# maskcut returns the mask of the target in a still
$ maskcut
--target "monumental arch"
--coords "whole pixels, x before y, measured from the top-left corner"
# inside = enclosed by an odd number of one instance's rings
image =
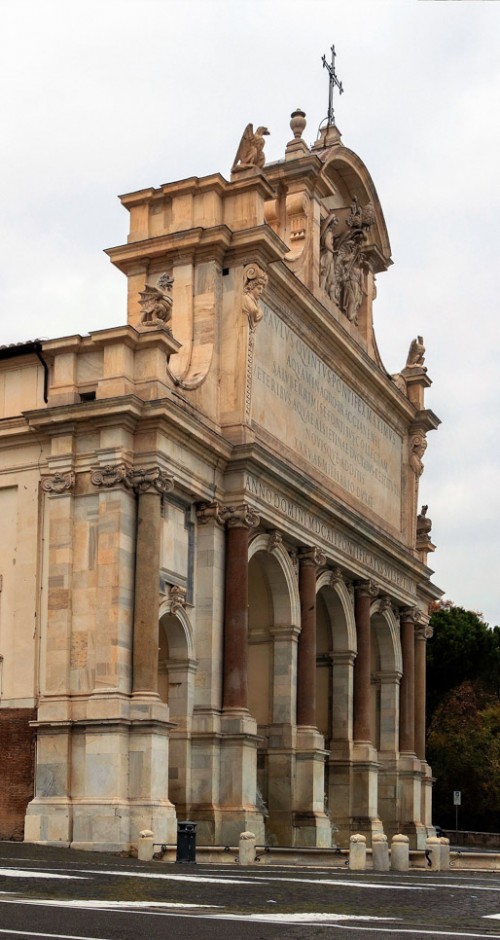
[[[0,621],[1,667],[0,736],[4,757],[0,799],[0,836],[104,850],[126,850],[149,828],[159,843],[175,843],[177,818],[197,821],[199,844],[236,844],[242,830],[254,831],[259,843],[292,846],[347,845],[350,833],[407,833],[413,846],[421,846],[431,825],[431,771],[425,760],[425,656],[429,603],[441,595],[429,578],[430,524],[417,499],[428,433],[440,423],[423,401],[428,379],[421,336],[413,340],[400,374],[386,374],[372,327],[377,278],[392,264],[389,239],[380,202],[367,168],[329,120],[311,148],[302,139],[306,116],[298,108],[291,117],[292,135],[279,162],[265,163],[266,128],[247,125],[228,181],[221,174],[186,179],[120,197],[131,219],[127,242],[107,252],[128,283],[128,307],[123,326],[0,349],[0,502],[2,518]]]

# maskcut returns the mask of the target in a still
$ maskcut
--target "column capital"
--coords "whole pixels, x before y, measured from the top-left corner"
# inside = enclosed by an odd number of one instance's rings
[[[253,508],[245,504],[241,504],[236,506],[223,507],[221,511],[222,518],[227,524],[228,528],[242,528],[251,529],[258,526],[260,522],[260,518]]]
[[[199,525],[206,525],[209,523],[214,523],[220,526],[224,526],[224,521],[223,508],[217,500],[214,500],[210,502],[202,502],[197,504],[196,511],[197,520]]]
[[[425,641],[433,637],[433,629],[426,618],[422,614],[423,618],[421,622],[415,624],[415,635],[416,639],[423,640]]]
[[[103,466],[91,469],[91,481],[93,485],[101,487],[110,488],[123,483],[129,489],[131,485],[130,480],[132,472],[131,468],[124,464],[113,465],[107,464]]]
[[[298,558],[301,565],[318,567],[322,567],[326,565],[326,555],[324,551],[316,547],[300,547]]]
[[[330,586],[334,587],[338,584],[345,583],[345,579],[343,575],[342,571],[340,567],[336,566],[331,570],[330,575]]]
[[[173,490],[174,486],[174,477],[162,470],[159,466],[150,468],[140,468],[131,472],[129,484],[136,494],[141,494],[154,490],[158,495],[163,495]]]
[[[400,613],[400,622],[411,622],[415,625],[420,624],[423,620],[424,616],[419,608],[415,606],[416,607],[407,607],[401,608]]]
[[[41,487],[44,492],[55,495],[60,495],[74,488],[76,477],[74,471],[69,471],[64,473],[60,472],[56,472],[50,476],[44,477],[41,482]]]
[[[375,598],[378,594],[379,589],[377,585],[371,580],[360,580],[355,582],[354,587],[356,596],[363,597]]]

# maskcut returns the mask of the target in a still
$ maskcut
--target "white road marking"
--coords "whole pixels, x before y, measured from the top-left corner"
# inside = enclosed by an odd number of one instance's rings
[[[500,921],[500,914],[493,914],[491,915],[484,915],[482,916],[486,919],[499,919]]]
[[[371,922],[376,921],[395,921],[399,918],[387,917],[381,917],[365,915],[357,915],[322,913],[316,913],[261,914],[241,915],[222,914],[207,915],[207,919],[228,920],[235,920],[249,922],[272,923],[285,923],[291,925],[296,923],[305,924],[312,924],[321,923],[325,925],[336,922],[345,921],[367,921]]]
[[[77,908],[118,910],[126,908],[141,909],[147,908],[168,909],[189,909],[193,910],[204,909],[215,910],[225,905],[215,905],[177,902],[137,901],[117,901],[72,899],[68,900],[50,899],[35,899],[12,895],[7,898],[0,897],[0,904],[5,903],[42,906],[49,906],[65,908]]]
[[[85,880],[88,880],[86,875],[79,876],[75,875],[65,875],[49,873],[44,869],[40,870],[14,869],[10,868],[0,868],[0,877],[13,877],[45,879]]]
[[[467,938],[477,938],[477,940],[491,940],[492,936],[491,934],[468,933],[456,931],[428,930],[416,928],[394,928],[386,927],[382,928],[376,927],[355,926],[334,924],[324,926],[331,926],[332,929],[353,930],[368,932],[375,932],[379,933],[384,932],[384,936],[388,934],[396,934],[398,938],[402,934],[409,934],[413,936],[427,935],[443,937],[451,937],[455,940],[460,937]]]

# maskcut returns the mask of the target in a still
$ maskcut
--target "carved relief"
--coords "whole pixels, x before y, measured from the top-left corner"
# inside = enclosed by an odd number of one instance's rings
[[[375,220],[374,207],[369,203],[364,208],[360,206],[356,197],[354,197],[345,224],[344,231],[336,237],[333,230],[339,223],[332,211],[323,222],[320,231],[320,285],[351,323],[357,324],[359,311],[364,297],[367,292],[367,276],[370,270],[370,266],[363,249],[367,241],[367,234]]]
[[[265,164],[265,160],[264,149],[265,141],[264,137],[269,135],[268,129],[263,126],[259,126],[255,132],[253,130],[253,124],[249,123],[244,130],[232,167],[232,172],[251,168],[262,169]]]
[[[149,327],[161,325],[164,326],[171,320],[173,299],[172,294],[173,278],[166,273],[160,276],[156,287],[146,284],[143,291],[139,292],[140,299],[138,304],[142,307],[141,325]]]
[[[392,612],[392,605],[391,598],[387,595],[383,595],[380,599],[378,609],[381,614],[383,611]]]
[[[338,224],[338,219],[334,213],[331,211],[321,225],[320,232],[320,288],[325,291],[330,298],[335,301],[335,292],[336,288],[335,275],[334,229]]]
[[[411,468],[417,477],[421,476],[424,469],[424,465],[422,459],[427,447],[426,435],[422,432],[418,432],[411,437],[410,444],[410,456],[409,460]]]
[[[283,542],[283,539],[280,533],[276,531],[270,533],[269,539],[267,547],[267,551],[270,553],[276,548],[282,546]]]
[[[339,567],[335,567],[331,572],[330,579],[330,586],[333,587],[340,583],[344,583],[344,579],[342,571]]]
[[[424,616],[419,608],[415,607],[406,607],[401,609],[400,614],[400,620],[405,622],[409,621],[418,624],[423,622]]]
[[[75,474],[72,470],[65,473],[55,472],[52,476],[43,478],[41,484],[42,490],[47,493],[61,494],[74,487],[75,481]]]
[[[373,581],[369,580],[360,580],[355,583],[355,592],[360,596],[368,597],[373,598],[377,596],[379,590],[377,585]]]

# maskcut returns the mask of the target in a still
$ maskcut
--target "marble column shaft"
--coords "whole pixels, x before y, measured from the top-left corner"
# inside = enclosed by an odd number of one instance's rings
[[[224,633],[223,690],[223,708],[247,709],[248,705],[247,671],[248,667],[248,548],[249,530],[258,523],[258,518],[253,511],[244,506],[224,511],[227,522],[225,576]]]
[[[414,616],[413,611],[401,611],[401,639],[403,670],[400,688],[400,752],[415,753],[415,650],[414,627]]]
[[[133,664],[133,693],[158,693],[158,608],[161,524],[161,496],[154,489],[139,494],[137,521],[135,586]]]
[[[315,550],[308,550],[299,555],[299,588],[301,612],[301,631],[298,642],[297,679],[297,725],[302,726],[316,727],[316,578],[317,560]]]
[[[417,756],[420,760],[425,761],[426,757],[426,650],[427,632],[429,628],[422,625],[418,625],[415,630],[415,749]]]
[[[371,743],[372,739],[370,710],[371,700],[371,621],[370,610],[372,601],[377,591],[371,582],[359,582],[355,588],[355,603],[354,607],[357,637],[357,654],[354,665],[353,702],[353,733],[354,741]]]

